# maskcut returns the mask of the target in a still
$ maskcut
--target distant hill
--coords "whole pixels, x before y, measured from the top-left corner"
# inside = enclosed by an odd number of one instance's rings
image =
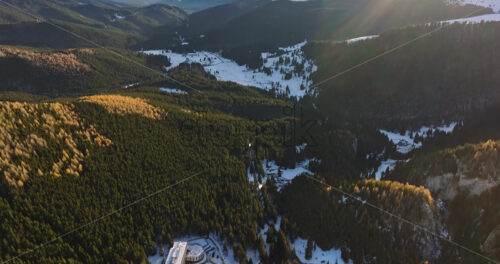
[[[143,7],[130,7],[90,0],[84,1],[58,1],[39,0],[29,1],[11,0],[11,4],[41,18],[50,20],[72,32],[77,33],[99,44],[122,47],[131,47],[144,39],[143,35],[151,33],[160,27],[164,28],[174,28],[180,26],[188,16],[181,8],[163,4],[159,4]],[[0,25],[3,34],[0,38],[0,44],[41,46],[46,47],[73,47],[80,44],[81,40],[75,41],[66,33],[56,29],[50,29],[32,17],[4,4],[0,4]],[[47,39],[47,34],[51,35],[52,39]]]
[[[343,42],[312,42],[304,47],[305,53],[316,62],[319,70],[312,75],[313,83],[322,84],[315,89],[320,93],[315,103],[323,114],[337,113],[350,118],[354,117],[393,125],[399,122],[411,123],[416,126],[431,122],[439,123],[443,120],[462,120],[466,114],[483,109],[500,101],[500,94],[498,88],[500,81],[497,73],[499,57],[495,51],[500,48],[500,22],[478,24],[455,24],[445,27],[429,36],[356,69],[323,83],[327,79],[338,73],[434,29],[438,25],[401,28],[388,31],[375,38],[350,44]]]
[[[143,6],[160,3],[172,5],[177,6],[183,9],[188,12],[195,12],[212,7],[242,0],[147,0],[143,1],[139,0],[109,0],[107,1],[123,4],[137,6]]]
[[[44,95],[52,97],[74,95],[83,95],[93,93],[99,93],[120,88],[126,85],[147,80],[152,80],[159,78],[157,74],[127,61],[102,49],[73,49],[59,50],[24,48],[0,46],[0,77],[2,81],[1,91],[13,91]],[[149,56],[122,50],[114,50],[131,59],[161,71],[161,67],[170,63],[164,57],[160,57],[158,62],[154,62],[155,56]]]
[[[356,0],[352,1],[342,0],[329,0],[325,1],[313,0],[308,1],[268,0],[250,0],[216,7],[191,14],[185,28],[176,32],[189,42],[191,48],[198,49],[224,50],[225,54],[241,63],[253,64],[248,54],[259,55],[261,51],[268,51],[280,46],[286,46],[300,42],[305,39],[314,40],[339,40],[366,35],[377,34],[389,28],[405,26],[416,23],[422,23],[462,17],[477,9],[477,7],[467,6],[449,5],[446,1],[424,0],[405,0],[401,1],[385,0]],[[166,34],[153,39],[148,43],[150,47],[164,48],[170,44],[174,47],[179,45],[178,37]],[[477,13],[491,12],[491,10],[483,10]]]

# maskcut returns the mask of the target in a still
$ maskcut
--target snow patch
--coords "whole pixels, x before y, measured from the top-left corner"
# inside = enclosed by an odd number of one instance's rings
[[[458,123],[453,122],[448,125],[439,126],[435,127],[422,126],[419,130],[415,131],[406,131],[405,134],[401,134],[381,129],[379,132],[387,136],[392,143],[396,145],[397,151],[404,154],[408,153],[413,150],[421,147],[423,143],[417,142],[416,143],[414,138],[418,136],[422,138],[426,138],[428,133],[435,133],[436,131],[440,131],[446,133],[451,133]]]
[[[297,256],[302,263],[328,263],[328,262],[332,264],[336,263],[341,264],[345,263],[341,256],[341,250],[333,248],[328,250],[324,250],[317,246],[313,249],[312,254],[312,258],[308,260],[305,257],[305,253],[307,246],[307,240],[302,238],[297,238],[291,245],[295,250]],[[351,259],[348,263],[352,263]]]
[[[125,85],[122,87],[126,89],[139,86],[141,84],[138,82],[134,83],[133,83]]]
[[[290,247],[295,249],[296,254],[299,259],[302,263],[329,263],[334,264],[336,263],[341,264],[345,263],[341,256],[341,250],[334,248],[328,250],[324,250],[317,246],[312,250],[312,256],[310,260],[305,259],[305,253],[307,246],[307,239],[302,238],[298,237],[293,242],[288,238],[290,243]],[[270,250],[270,245],[266,242],[267,238],[267,232],[269,228],[269,224],[266,223],[262,229],[258,233],[262,235],[268,254]],[[254,252],[254,250],[247,250],[247,256],[253,259],[253,263],[260,263],[258,256],[258,252]],[[281,216],[277,216],[279,217],[274,225],[275,230],[280,230],[281,220]],[[346,263],[352,263],[352,260],[350,260]]]
[[[367,40],[379,37],[379,35],[367,35],[369,36],[365,36],[349,39],[345,41],[348,45],[349,44],[365,40]]]
[[[393,170],[396,165],[396,163],[399,161],[391,159],[386,159],[388,160],[382,161],[382,162],[375,173],[375,176],[376,180],[381,180],[382,176],[382,174],[386,172],[388,169],[389,171]]]
[[[311,174],[313,173],[308,169],[310,161],[316,161],[316,159],[307,159],[303,161],[296,164],[295,168],[284,168],[279,166],[273,161],[269,161],[263,160],[264,168],[266,177],[263,178],[263,182],[269,177],[273,177],[276,181],[277,187],[280,191],[284,186],[292,181],[296,177],[304,173]],[[281,177],[280,175],[281,172]]]
[[[296,153],[299,154],[307,147],[307,143],[303,143],[303,144],[296,146]]]
[[[114,13],[114,17],[117,19],[121,20],[126,18],[126,17],[121,15],[117,13]]]
[[[313,174],[309,169],[309,165],[311,161],[319,161],[315,158],[307,159],[303,161],[296,164],[294,168],[286,168],[278,166],[275,161],[263,159],[262,163],[264,168],[264,174],[262,177],[262,183],[259,183],[258,188],[261,189],[263,185],[269,177],[273,177],[276,183],[278,190],[281,190],[284,186],[292,181],[296,177],[304,173]],[[254,182],[254,178],[258,178],[255,173],[250,172],[250,167],[247,170],[247,175],[250,182]]]
[[[185,91],[180,89],[173,88],[170,88],[160,87],[159,89],[164,92],[170,93],[183,94],[189,94]]]

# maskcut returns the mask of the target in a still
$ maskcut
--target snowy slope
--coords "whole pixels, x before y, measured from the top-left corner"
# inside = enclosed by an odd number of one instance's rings
[[[263,160],[262,163],[264,166],[265,175],[262,178],[262,184],[259,184],[259,190],[264,182],[269,178],[267,177],[272,177],[275,179],[278,190],[281,190],[284,186],[292,181],[296,177],[304,173],[311,174],[313,173],[308,169],[310,161],[316,161],[316,159],[307,159],[303,161],[296,164],[294,168],[286,168],[278,166],[275,161],[271,161]],[[256,177],[251,173],[249,169],[247,171],[249,181],[253,182]],[[281,176],[279,176],[279,171],[281,172]]]
[[[278,91],[285,93],[288,87],[290,96],[302,97],[306,92],[306,88],[312,84],[308,77],[318,68],[309,60],[305,59],[304,55],[301,49],[306,43],[306,41],[292,46],[279,48],[278,53],[265,52],[261,54],[264,64],[260,69],[251,69],[244,65],[239,65],[235,62],[229,59],[223,57],[217,53],[202,51],[184,54],[161,50],[154,50],[146,51],[144,53],[168,56],[172,65],[166,68],[168,70],[175,67],[184,62],[191,63],[199,63],[204,67],[206,71],[214,75],[218,80],[235,82],[243,85],[252,86],[268,90],[274,88]]]
[[[437,131],[441,131],[447,133],[451,133],[457,124],[454,122],[447,125],[435,127],[422,126],[419,130],[415,131],[406,131],[405,134],[402,134],[381,129],[380,132],[388,137],[391,142],[396,145],[397,151],[404,154],[408,153],[414,149],[419,148],[423,145],[419,142],[415,142],[415,137],[418,136],[425,138],[427,135],[427,133],[433,133]]]
[[[438,131],[446,133],[452,133],[457,124],[455,121],[447,125],[437,126],[422,126],[419,130],[413,131],[407,131],[403,134],[402,134],[381,129],[379,132],[387,136],[392,143],[396,145],[396,150],[401,153],[406,154],[415,149],[422,147],[422,142],[415,142],[415,137],[419,137],[424,139],[430,134],[434,133]],[[396,160],[388,158],[383,158],[385,151],[382,154],[378,155],[378,160],[380,160],[381,164],[376,170],[372,171],[375,175],[375,180],[381,180],[383,175],[387,170],[392,171],[398,162],[407,162],[410,160]]]
[[[332,249],[324,250],[317,246],[312,252],[312,256],[310,260],[305,259],[305,253],[307,245],[307,239],[302,238],[298,237],[293,242],[289,240],[291,248],[294,248],[297,256],[302,263],[318,263],[343,264],[345,263],[341,256],[341,250],[333,248]],[[263,228],[259,232],[263,237],[267,252],[271,251],[270,250],[270,245],[266,242],[267,238],[266,234],[269,228],[269,224],[265,224]],[[247,250],[247,256],[252,259],[253,263],[260,263],[257,250]],[[279,216],[274,226],[275,230],[279,230],[281,223],[281,216]],[[353,263],[351,259],[347,263]]]
[[[382,174],[388,170],[390,171],[393,170],[396,165],[397,161],[398,160],[388,159],[384,161],[383,161],[375,173],[375,179],[377,180],[381,180],[382,178]]]
[[[302,263],[329,263],[334,264],[336,263],[341,264],[345,263],[341,256],[341,250],[333,248],[329,250],[324,250],[317,246],[313,250],[311,259],[307,260],[305,257],[305,253],[307,245],[307,240],[302,238],[298,238],[292,243],[292,247],[296,249],[295,250],[297,256]],[[351,260],[347,263],[353,263]]]
[[[500,0],[450,0],[450,3],[454,4],[458,4],[462,5],[471,4],[479,6],[488,7],[492,8],[494,12],[499,13],[500,11]]]
[[[484,22],[489,22],[500,21],[500,13],[496,13],[498,14],[489,14],[471,17],[458,19],[443,21],[441,22],[446,23],[468,23],[472,24]]]
[[[367,40],[379,37],[379,35],[367,35],[369,36],[365,36],[349,39],[344,42],[347,42],[349,44],[356,42],[363,41],[363,40]]]

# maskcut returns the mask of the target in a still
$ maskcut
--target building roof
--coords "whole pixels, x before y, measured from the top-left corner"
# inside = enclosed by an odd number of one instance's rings
[[[168,264],[182,264],[186,254],[187,246],[187,242],[175,242],[170,250],[165,263]]]
[[[188,250],[187,257],[190,258],[196,258],[202,255],[203,253],[203,248],[201,246],[197,245],[189,245],[187,249]]]

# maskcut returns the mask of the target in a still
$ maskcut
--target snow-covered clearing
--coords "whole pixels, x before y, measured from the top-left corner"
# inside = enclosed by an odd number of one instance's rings
[[[277,53],[264,52],[260,55],[263,60],[263,66],[258,69],[251,69],[245,65],[239,65],[234,61],[223,57],[219,54],[214,52],[201,51],[183,54],[170,51],[160,50],[143,51],[147,54],[151,54],[167,56],[172,64],[165,69],[171,69],[184,62],[191,63],[200,63],[206,71],[214,75],[218,80],[235,82],[243,85],[252,86],[267,90],[274,88],[283,93],[287,91],[287,86],[289,91],[290,96],[302,97],[306,93],[306,89],[313,84],[310,78],[311,73],[315,72],[317,68],[312,61],[305,59],[304,55],[301,49],[307,42],[305,41],[292,46],[279,48]]]
[[[415,131],[406,131],[405,134],[402,134],[381,129],[380,132],[388,137],[391,142],[396,145],[397,151],[404,154],[408,153],[413,150],[421,147],[423,145],[419,142],[415,142],[415,137],[426,138],[428,133],[434,133],[437,131],[445,132],[446,133],[451,133],[457,124],[456,122],[453,122],[448,125],[439,126],[435,127],[422,126],[419,130]]]

